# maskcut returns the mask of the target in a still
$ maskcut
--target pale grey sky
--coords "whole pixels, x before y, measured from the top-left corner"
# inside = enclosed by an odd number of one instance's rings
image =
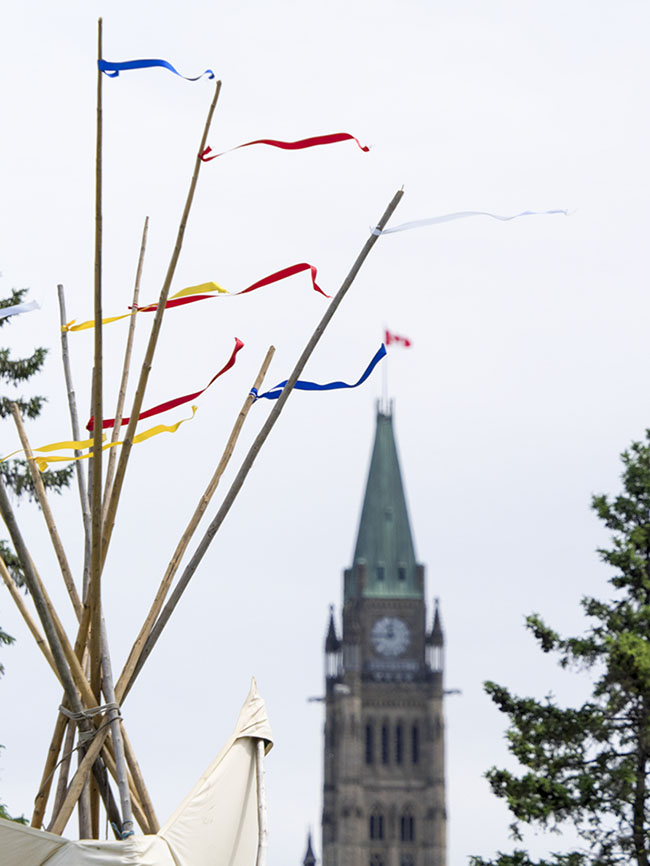
[[[648,173],[648,5],[641,2],[469,2],[258,2],[42,2],[5,4],[0,19],[0,197],[1,290],[27,285],[43,309],[15,320],[1,335],[19,354],[41,344],[52,348],[46,371],[34,387],[51,401],[28,435],[36,445],[67,437],[69,432],[58,350],[57,282],[65,283],[70,319],[91,316],[96,17],[103,14],[106,58],[163,57],[190,76],[212,66],[224,86],[209,141],[215,151],[258,137],[294,138],[345,130],[374,146],[368,155],[349,144],[292,154],[256,147],[230,154],[204,168],[174,289],[214,279],[233,291],[296,261],[316,264],[323,289],[335,291],[396,188],[406,185],[395,223],[467,208],[510,213],[567,207],[573,214],[500,223],[480,218],[381,238],[308,367],[308,378],[355,380],[379,345],[385,325],[412,338],[413,349],[390,353],[388,376],[418,558],[427,565],[428,596],[440,596],[447,639],[447,686],[463,690],[447,704],[450,864],[508,847],[508,812],[489,793],[482,773],[505,759],[504,721],[483,694],[481,682],[489,677],[523,692],[578,700],[585,687],[540,655],[522,627],[524,614],[536,610],[560,629],[581,629],[580,595],[607,592],[606,573],[593,550],[607,540],[589,509],[591,493],[618,489],[618,453],[649,424]],[[381,387],[380,374],[356,391],[294,396],[123,712],[161,819],[168,815],[229,735],[253,673],[268,706],[277,744],[268,761],[271,825],[270,866],[299,864],[310,824],[319,838],[322,709],[305,699],[322,691],[322,648],[328,603],[341,601],[341,571],[350,564]],[[327,303],[300,276],[254,295],[182,309],[167,317],[146,405],[202,387],[227,358],[236,335],[247,343],[234,370],[201,398],[195,420],[134,450],[105,580],[105,603],[116,668],[121,665],[179,535],[220,455],[224,440],[269,343],[278,348],[267,384],[284,379]],[[143,218],[152,217],[141,297],[155,301],[164,275],[212,86],[152,69],[105,81],[105,312],[118,314],[129,302]],[[5,595],[0,622],[19,642],[2,653],[7,672],[0,685],[0,794],[13,811],[31,811],[60,692]],[[41,517],[25,503],[18,511],[38,564],[68,617]],[[71,559],[79,568],[81,553],[77,496],[73,489],[54,504]],[[88,406],[92,331],[70,335],[79,405]],[[106,328],[106,400],[114,400],[126,325]],[[256,404],[235,458],[242,456],[270,408]],[[3,454],[17,446],[9,422],[0,431]],[[137,353],[141,359],[147,326],[140,324]],[[561,844],[532,838],[536,851]]]

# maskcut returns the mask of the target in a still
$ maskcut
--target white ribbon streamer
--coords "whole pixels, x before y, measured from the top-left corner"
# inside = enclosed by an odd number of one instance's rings
[[[35,301],[22,303],[3,308],[0,309],[0,320],[9,316],[32,311],[36,309],[40,309],[40,305]]]
[[[431,225],[443,223],[474,216],[485,216],[502,221],[510,221],[524,216],[558,214],[568,215],[568,210],[560,209],[540,212],[530,211],[525,211],[517,214],[506,216],[489,212],[475,211],[455,212],[425,219],[417,220],[402,224],[382,230],[376,228],[372,229],[372,234],[377,235],[399,232]]]

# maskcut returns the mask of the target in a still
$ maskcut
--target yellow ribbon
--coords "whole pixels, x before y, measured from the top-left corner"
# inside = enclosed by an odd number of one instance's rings
[[[214,292],[221,294],[231,294],[215,282],[209,282],[199,285],[185,288],[170,297],[169,300],[172,300],[197,294],[203,294]],[[79,324],[75,324],[76,320],[72,320],[61,328],[62,332],[73,331],[79,331],[87,329],[94,328],[95,324],[94,320],[89,320]],[[130,317],[142,311],[142,307],[126,314],[102,319],[102,324],[104,325]],[[154,304],[143,305],[145,308],[156,307],[158,303]]]
[[[157,425],[136,435],[133,439],[133,444],[138,444],[164,432],[174,433],[186,421],[193,419],[198,408],[192,405],[192,415],[172,425]],[[92,449],[88,453],[77,456],[54,455],[46,457],[35,457],[34,459],[41,472],[45,471],[50,463],[63,462],[71,462],[90,458],[93,454]],[[33,450],[46,452],[61,449],[81,450],[93,446],[93,439],[88,440],[58,442]],[[102,446],[102,451],[123,444],[123,440],[109,443]],[[106,441],[106,434],[102,435],[102,442]],[[12,455],[8,455],[5,460]]]
[[[82,450],[93,445],[94,439],[91,439],[79,441],[69,440],[58,442],[32,449],[34,451],[42,451],[46,452],[56,450],[65,449]],[[4,462],[17,454],[22,452],[24,449],[18,449],[0,460],[0,463]],[[103,433],[102,441],[106,441],[106,435]]]
[[[211,292],[215,292],[225,294],[230,294],[230,293],[214,281],[202,284],[196,286],[188,287],[171,296],[170,300],[195,294],[202,294]]]
[[[78,325],[74,324],[76,320],[71,320],[70,322],[60,328],[63,332],[72,331],[79,331],[94,327],[94,320],[86,321]],[[121,319],[129,317],[136,314],[138,311],[136,310],[129,313],[114,317],[111,317],[102,319],[102,324],[108,324]]]

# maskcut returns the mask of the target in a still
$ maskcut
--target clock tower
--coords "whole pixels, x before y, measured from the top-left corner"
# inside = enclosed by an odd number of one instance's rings
[[[427,623],[424,567],[416,560],[390,413],[378,410],[376,432],[352,566],[344,572],[341,638],[332,607],[325,646],[326,669],[324,783],[322,826],[323,866],[446,866],[443,698],[443,636],[437,601],[430,628]]]

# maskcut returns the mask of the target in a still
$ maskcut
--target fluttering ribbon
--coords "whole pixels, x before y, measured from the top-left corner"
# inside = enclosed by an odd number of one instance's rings
[[[98,59],[98,69],[110,77],[118,77],[120,72],[130,70],[157,67],[162,67],[167,69],[178,76],[190,81],[196,81],[206,75],[211,79],[215,78],[214,72],[210,69],[205,70],[202,74],[196,77],[188,77],[181,74],[167,61],[160,59],[139,59],[130,61],[116,62],[107,61],[103,59]]]
[[[418,228],[476,216],[485,216],[502,221],[510,221],[522,217],[536,215],[547,215],[560,214],[568,216],[568,210],[562,209],[558,209],[539,212],[533,211],[525,211],[512,215],[501,215],[489,212],[475,211],[456,212],[419,220],[409,222],[381,230],[376,227],[371,230],[373,235],[381,235],[405,231]]]
[[[138,444],[164,432],[175,433],[183,423],[193,419],[197,410],[197,406],[192,406],[192,415],[179,421],[172,425],[159,424],[134,436],[132,444]],[[79,456],[56,455],[44,457],[36,456],[34,458],[41,472],[46,470],[50,463],[61,462],[72,462],[91,458],[93,454],[92,450]],[[71,448],[78,450],[93,445],[93,439],[82,441],[72,441],[55,443],[34,450],[47,452],[53,450]],[[124,444],[123,440],[108,443],[102,446],[102,451]],[[102,442],[107,438],[103,433]]]
[[[234,366],[237,354],[243,348],[244,343],[235,337],[235,346],[229,359],[222,369],[218,372],[202,390],[180,397],[169,400],[140,413],[138,417],[138,422],[176,407],[196,399],[201,395],[222,375]],[[104,419],[102,425],[103,429],[111,428],[115,426],[116,418]],[[94,428],[94,416],[90,418],[86,428],[88,431],[92,432]],[[130,419],[127,417],[122,418],[120,426],[127,425]]]
[[[362,145],[358,139],[350,134],[346,133],[336,133],[311,137],[295,141],[289,141],[269,139],[260,139],[247,142],[211,156],[212,150],[209,146],[200,154],[200,159],[206,163],[234,150],[259,144],[266,145],[286,150],[296,150],[331,144],[350,140],[355,142],[362,151],[369,152],[369,147]]]
[[[58,442],[32,449],[33,451],[46,452],[57,450],[64,450],[68,449],[79,450],[83,450],[92,446],[94,441],[93,439],[79,441],[75,440],[67,440]],[[0,464],[4,462],[17,454],[22,453],[22,448],[10,453],[0,460]],[[106,436],[102,434],[102,441],[106,441]]]
[[[6,317],[32,311],[36,309],[40,309],[40,305],[35,301],[31,301],[0,308],[0,319],[6,318]]]
[[[309,271],[310,273],[313,289],[327,298],[331,297],[322,290],[316,282],[317,272],[316,267],[308,263],[301,263],[290,266],[272,274],[254,283],[248,287],[238,292],[232,293],[233,296],[240,295],[247,293],[295,275],[304,271]],[[195,288],[201,289],[200,286]]]
[[[317,268],[309,263],[300,263],[283,269],[268,276],[237,292],[229,292],[215,282],[210,282],[182,289],[167,301],[165,307],[167,309],[222,295],[229,297],[234,297],[245,294],[305,271],[309,271],[313,289],[325,297],[330,298],[320,287],[316,282]],[[102,319],[102,324],[108,324],[134,315],[141,312],[155,312],[158,305],[155,303],[144,306],[140,306],[128,313],[117,316]],[[73,320],[62,327],[62,331],[79,331],[95,327],[94,319],[78,324]]]
[[[299,380],[294,384],[294,389],[306,391],[324,391],[353,388],[358,387],[366,381],[373,371],[375,367],[386,354],[386,346],[382,343],[379,349],[374,356],[361,376],[355,383],[351,384],[345,383],[341,381],[335,381],[323,384],[303,380]],[[257,389],[253,388],[250,392],[256,399],[260,399],[264,398],[272,400],[278,399],[287,384],[288,380],[284,380],[272,389],[262,394],[258,394]]]

